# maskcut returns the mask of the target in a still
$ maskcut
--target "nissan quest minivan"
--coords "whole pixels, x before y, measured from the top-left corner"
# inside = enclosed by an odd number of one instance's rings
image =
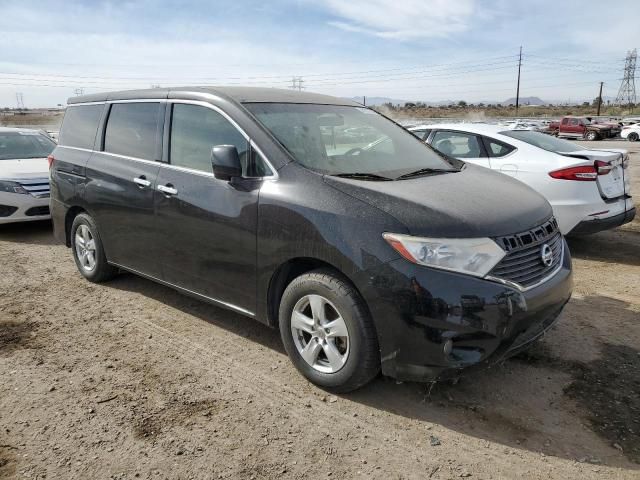
[[[439,154],[391,120],[354,102],[323,95],[265,88],[194,88],[190,87],[119,92],[70,98],[57,145],[50,158],[51,208],[56,238],[71,248],[79,272],[91,282],[104,282],[123,269],[278,328],[290,360],[307,379],[326,389],[342,393],[367,384],[378,372],[402,380],[431,381],[458,374],[465,368],[489,365],[522,350],[550,329],[572,293],[571,257],[548,203],[541,196],[515,179]]]

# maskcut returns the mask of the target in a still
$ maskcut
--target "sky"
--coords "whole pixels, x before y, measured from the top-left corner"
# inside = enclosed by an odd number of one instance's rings
[[[293,77],[301,77],[305,90],[346,97],[373,96],[413,101],[502,101],[515,96],[519,48],[523,48],[521,96],[537,96],[548,102],[593,100],[598,94],[599,81],[605,81],[603,97],[615,97],[622,77],[626,52],[640,46],[639,16],[623,14],[638,11],[638,0],[617,0],[612,8],[603,8],[602,0],[538,0],[525,2],[506,0],[366,0],[154,1],[0,0],[0,107],[16,107],[19,92],[26,108],[57,106],[78,93],[178,85],[241,85],[289,88]]]

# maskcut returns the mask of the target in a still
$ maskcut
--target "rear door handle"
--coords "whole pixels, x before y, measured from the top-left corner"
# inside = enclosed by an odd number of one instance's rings
[[[134,183],[143,188],[148,187],[152,184],[151,183],[148,179],[147,181],[146,177],[143,175],[133,179]]]
[[[176,195],[179,191],[170,184],[166,184],[168,185],[159,185],[157,186],[157,190],[164,193],[166,196]]]

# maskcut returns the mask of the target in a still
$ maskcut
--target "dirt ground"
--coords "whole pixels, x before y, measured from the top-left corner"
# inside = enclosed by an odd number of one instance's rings
[[[400,384],[382,377],[357,393],[334,397],[307,383],[288,362],[277,332],[236,314],[205,304],[133,275],[123,275],[104,285],[90,284],[78,274],[69,250],[53,241],[49,223],[0,227],[0,478],[99,479],[279,478],[490,479],[591,479],[640,479],[640,218],[618,230],[570,241],[575,270],[575,293],[556,328],[529,352],[496,368],[465,378],[456,384]],[[640,199],[640,144],[623,144],[636,150],[631,159],[635,191]]]

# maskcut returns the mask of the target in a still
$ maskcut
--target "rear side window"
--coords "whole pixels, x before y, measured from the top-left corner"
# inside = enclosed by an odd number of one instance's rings
[[[505,156],[515,150],[515,147],[507,144],[487,137],[483,137],[484,144],[487,151],[490,157],[497,158]]]
[[[457,158],[477,158],[483,156],[482,150],[477,135],[460,132],[448,131],[437,131],[434,135],[432,142],[432,146],[437,150],[446,155]]]
[[[216,111],[202,106],[185,104],[174,104],[172,113],[170,147],[170,164],[203,172],[212,173],[211,153],[214,146],[219,145],[232,145],[236,147],[243,167],[243,174],[247,176],[248,170],[247,166],[248,160],[248,143],[244,137],[226,118]]]
[[[93,149],[95,139],[100,119],[105,104],[87,105],[71,106],[67,107],[59,136],[59,145],[89,149]]]
[[[106,152],[149,160],[155,160],[157,141],[157,132],[160,103],[143,102],[141,103],[115,103],[111,107],[105,133],[104,148]]]

